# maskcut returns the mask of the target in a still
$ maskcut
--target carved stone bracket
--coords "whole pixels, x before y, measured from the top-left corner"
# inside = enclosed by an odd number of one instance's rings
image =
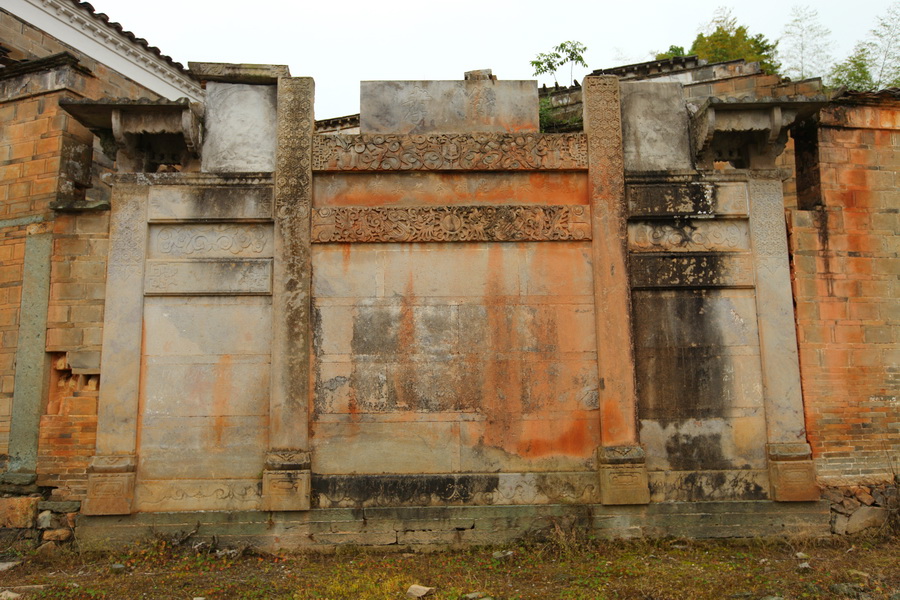
[[[87,496],[82,505],[82,513],[89,515],[106,515],[131,514],[134,497],[135,482],[136,456],[132,455],[100,455],[93,457],[92,462],[89,468]]]
[[[781,153],[787,140],[787,131],[790,126],[814,113],[826,103],[824,95],[802,100],[779,100],[767,99],[740,101],[726,101],[712,97],[699,107],[695,107],[691,122],[691,138],[698,168],[711,169],[714,161],[729,161],[739,168],[773,168],[775,158]]]
[[[772,499],[776,501],[814,501],[819,499],[821,494],[816,482],[816,475],[809,444],[805,443],[778,443],[767,445],[767,452]]]
[[[105,154],[111,159],[116,160],[118,172],[154,172],[162,165],[181,165],[185,170],[194,165],[199,158],[202,145],[202,105],[182,99],[174,101],[152,101],[64,100],[59,104],[79,122],[98,136]]]
[[[546,206],[458,206],[436,207],[353,207],[323,208],[315,210],[312,217],[313,242],[456,242],[479,241],[562,241],[591,239],[590,208],[585,206]]]
[[[597,449],[597,460],[600,477],[600,492],[601,502],[605,505],[619,505],[648,504],[650,500],[649,483],[645,460],[645,450],[640,446],[608,446]]]
[[[344,171],[469,170],[535,170],[550,169],[587,170],[587,140],[583,134],[506,134],[484,133],[480,134],[381,135],[316,135],[313,139],[313,171]]]

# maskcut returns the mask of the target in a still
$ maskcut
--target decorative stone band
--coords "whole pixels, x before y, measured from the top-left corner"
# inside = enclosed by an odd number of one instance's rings
[[[632,287],[636,289],[645,288],[709,288],[732,287],[753,287],[754,283],[751,255],[742,253],[695,253],[678,255],[677,254],[631,254],[629,268]]]
[[[313,171],[486,170],[587,170],[587,139],[584,134],[503,134],[485,133],[477,134],[388,135],[316,135],[313,139]]]
[[[458,242],[481,241],[573,241],[591,240],[590,210],[588,206],[572,205],[551,205],[547,206],[456,206],[434,207],[356,207],[322,208],[314,211],[312,221],[313,243],[342,242]]]

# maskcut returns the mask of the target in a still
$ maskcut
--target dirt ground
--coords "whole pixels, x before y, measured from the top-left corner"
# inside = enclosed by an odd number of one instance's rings
[[[158,538],[115,552],[79,551],[77,544],[45,554],[9,547],[0,560],[23,562],[0,574],[0,589],[24,594],[22,598],[85,599],[225,599],[360,600],[403,599],[412,583],[435,588],[429,599],[632,599],[649,600],[855,598],[862,600],[900,600],[900,537],[882,532],[861,537],[821,540],[790,540],[784,539],[712,541],[680,540],[598,541],[571,534],[557,534],[552,540],[501,547],[485,547],[424,553],[399,550],[391,552],[342,548],[332,554],[289,553],[261,554],[249,549],[218,549],[207,544]]]

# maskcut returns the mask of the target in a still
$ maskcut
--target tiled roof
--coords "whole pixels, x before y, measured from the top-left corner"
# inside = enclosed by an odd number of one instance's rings
[[[98,13],[90,3],[76,0],[68,0],[75,7],[88,15],[95,20],[114,30],[142,48],[158,57],[165,62],[187,76],[191,76],[189,72],[184,66],[167,55],[163,54],[158,47],[152,46],[145,39],[137,37],[134,33],[123,28],[121,24],[113,21],[104,13]]]

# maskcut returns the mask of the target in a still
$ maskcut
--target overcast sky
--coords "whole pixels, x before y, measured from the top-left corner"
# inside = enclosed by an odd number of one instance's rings
[[[456,0],[449,2],[398,0],[153,0],[149,2],[114,0],[90,0],[94,7],[178,61],[287,64],[293,76],[312,76],[316,82],[316,119],[355,114],[359,109],[359,80],[461,79],[465,71],[490,67],[500,79],[533,79],[529,60],[564,40],[578,40],[588,47],[585,57],[591,70],[653,59],[651,51],[667,49],[671,43],[687,47],[723,1],[627,0],[608,1],[552,0]],[[815,3],[822,24],[832,31],[835,58],[844,58],[890,5],[890,0],[829,0]],[[791,2],[782,0],[753,0],[733,7],[733,15],[754,34],[761,33],[771,40],[778,39],[790,17]],[[560,84],[568,84],[568,72],[557,74]],[[576,69],[575,78],[580,80],[588,70]],[[541,77],[538,82],[552,84],[553,78]]]

